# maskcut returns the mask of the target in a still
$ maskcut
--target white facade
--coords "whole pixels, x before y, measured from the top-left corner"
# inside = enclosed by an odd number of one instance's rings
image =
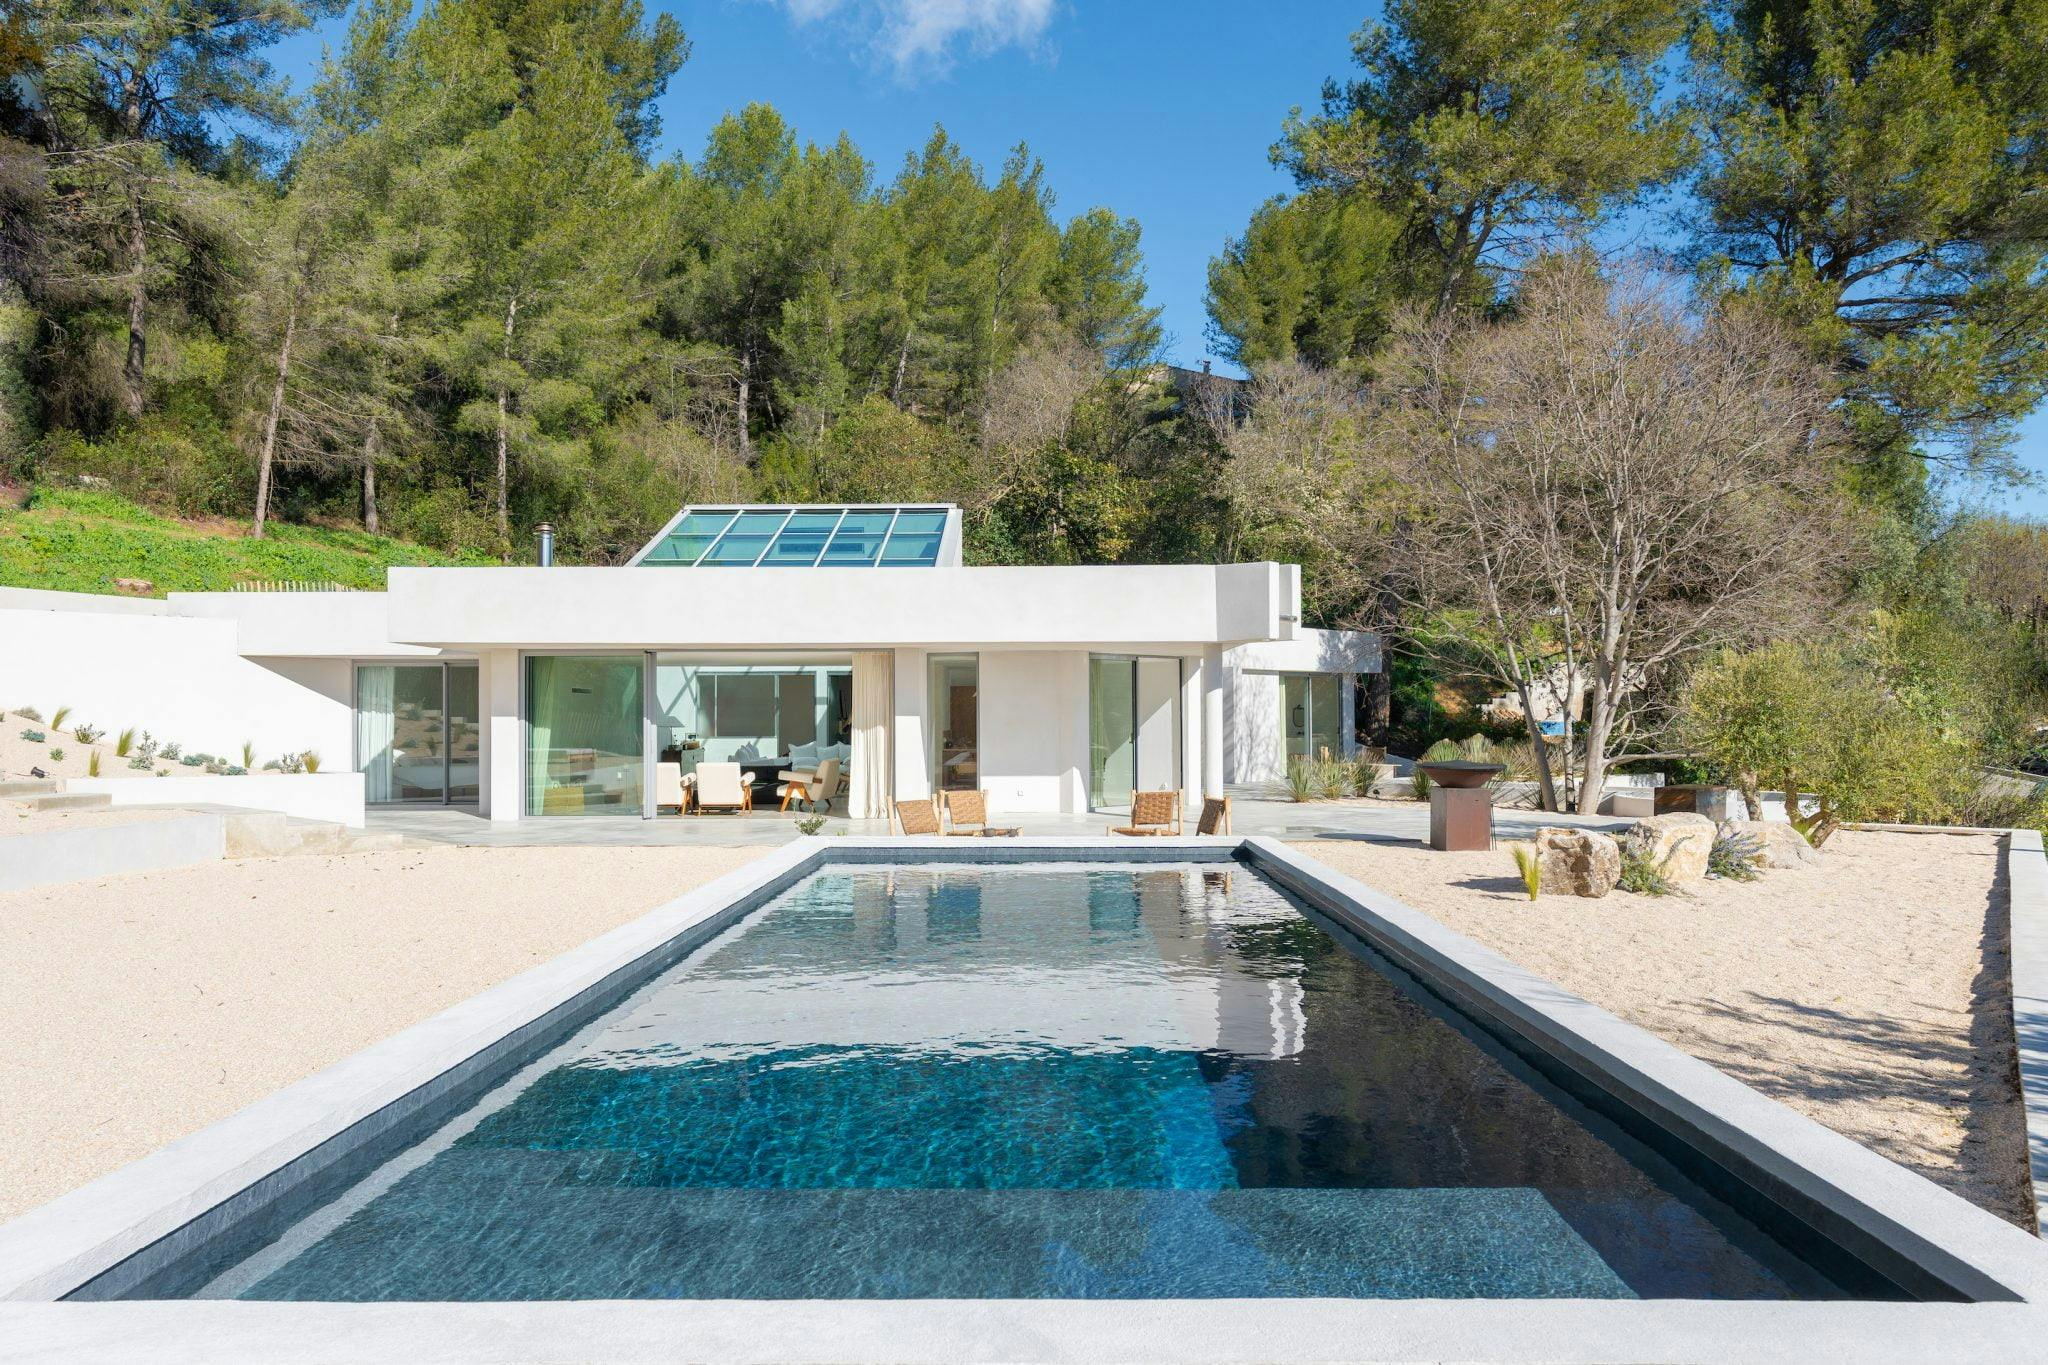
[[[1282,778],[1280,690],[1287,675],[1337,675],[1344,746],[1351,747],[1351,676],[1380,666],[1375,636],[1301,630],[1299,568],[1263,563],[1225,566],[749,568],[668,567],[392,569],[387,592],[173,594],[163,603],[0,589],[0,699],[67,706],[105,726],[135,725],[215,753],[252,741],[262,755],[317,748],[328,771],[357,768],[353,708],[357,664],[476,663],[482,812],[499,821],[535,812],[533,660],[598,656],[645,661],[645,740],[620,759],[622,773],[690,726],[673,697],[654,703],[657,660],[683,657],[705,666],[769,661],[818,673],[891,666],[877,745],[890,771],[874,792],[908,800],[931,792],[943,701],[968,712],[972,774],[996,812],[1078,812],[1127,800],[1129,786],[1179,786],[1193,803],[1231,783]],[[932,656],[972,656],[972,685],[955,698],[927,696]]]

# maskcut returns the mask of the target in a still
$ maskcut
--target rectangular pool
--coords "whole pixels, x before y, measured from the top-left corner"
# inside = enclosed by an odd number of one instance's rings
[[[1566,1089],[1348,932],[1243,864],[829,866],[799,882],[434,1131],[231,1265],[208,1267],[196,1297],[327,1301],[872,1298],[1906,1298],[1892,1283],[1789,1217],[1775,1221],[1727,1175],[1576,1086]]]

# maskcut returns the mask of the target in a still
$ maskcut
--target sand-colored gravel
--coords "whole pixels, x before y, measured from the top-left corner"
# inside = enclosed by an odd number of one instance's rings
[[[752,859],[760,848],[432,848],[385,853],[244,860],[0,894],[0,1217],[11,1216],[184,1136],[382,1038],[587,940]]]
[[[2011,1023],[2006,891],[1995,837],[1843,831],[1830,840],[1821,866],[1771,871],[1755,882],[1708,880],[1692,895],[1652,898],[1617,892],[1598,900],[1551,896],[1528,902],[1507,851],[1445,855],[1414,846],[1331,839],[1295,845],[1637,1024],[1798,1110],[2024,1227],[2032,1224],[2024,1125]]]

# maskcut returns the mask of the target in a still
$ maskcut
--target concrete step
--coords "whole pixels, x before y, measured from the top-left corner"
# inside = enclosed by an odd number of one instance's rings
[[[0,780],[0,799],[14,799],[59,792],[64,789],[63,779],[47,778],[40,779],[28,778]]]
[[[393,851],[403,847],[403,837],[396,832],[355,830],[337,823],[302,819],[272,812],[241,811],[224,814],[227,857],[234,858],[342,854],[348,853]]]
[[[112,798],[108,793],[71,792],[59,790],[30,796],[17,796],[9,798],[35,811],[44,812],[106,808],[112,806]]]

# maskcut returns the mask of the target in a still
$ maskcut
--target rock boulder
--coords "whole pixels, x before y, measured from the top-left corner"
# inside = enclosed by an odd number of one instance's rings
[[[1789,868],[1817,864],[1822,860],[1822,852],[1810,845],[1800,833],[1785,823],[1758,821],[1731,822],[1730,829],[1735,833],[1748,836],[1758,841],[1761,849],[1754,859],[1758,865],[1768,868]]]
[[[1716,837],[1716,827],[1711,819],[1696,813],[1677,812],[1649,817],[1638,821],[1626,837],[1632,846],[1642,851],[1653,865],[1658,867],[1673,885],[1684,886],[1700,882],[1706,875],[1710,853]]]
[[[1570,828],[1545,827],[1537,833],[1535,845],[1540,864],[1540,890],[1547,894],[1566,894],[1592,898],[1604,897],[1616,887],[1621,873],[1620,845],[1612,836],[1595,831]]]

